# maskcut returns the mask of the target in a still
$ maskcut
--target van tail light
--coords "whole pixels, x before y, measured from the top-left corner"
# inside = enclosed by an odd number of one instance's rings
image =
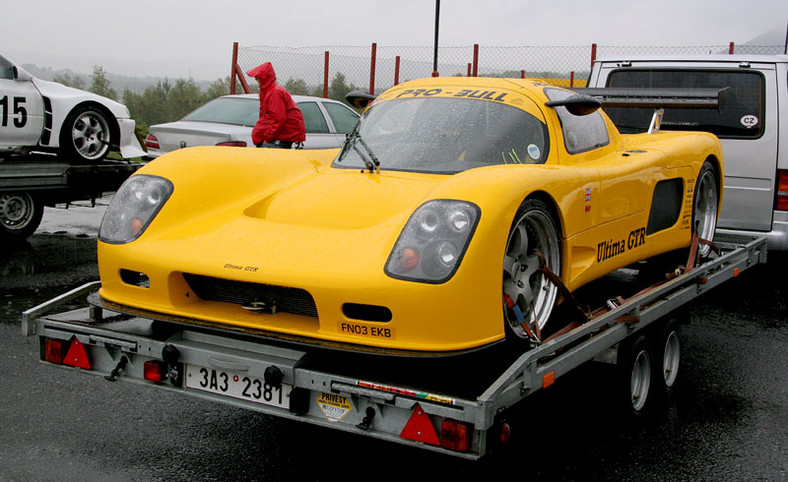
[[[429,415],[417,404],[414,408],[410,418],[401,432],[400,437],[406,439],[442,447],[453,451],[466,452],[470,450],[471,444],[471,435],[473,431],[473,425],[468,423],[450,419],[443,419],[440,424],[440,434],[436,431],[436,427]]]
[[[778,170],[777,173],[778,175],[776,203],[776,209],[779,210],[788,211],[788,170]]]
[[[153,135],[149,133],[146,137],[144,143],[146,148],[151,149],[160,149],[160,145],[159,141],[156,136]]]
[[[230,141],[226,142],[222,142],[215,145],[217,146],[240,147],[247,147],[247,143],[244,141]]]

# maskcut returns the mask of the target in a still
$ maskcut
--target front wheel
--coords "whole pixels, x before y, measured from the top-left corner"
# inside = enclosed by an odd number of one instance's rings
[[[62,127],[60,141],[61,150],[68,159],[72,159],[82,162],[90,162],[102,159],[109,153],[111,142],[111,133],[109,121],[103,111],[95,107],[87,106],[81,106],[70,113]]]
[[[21,241],[32,235],[40,224],[43,214],[43,204],[37,199],[28,193],[23,191],[19,192],[0,192],[0,238],[5,240],[16,241]]]
[[[505,252],[503,272],[503,305],[507,336],[516,339],[526,339],[537,344],[541,339],[541,331],[547,322],[558,296],[558,288],[545,271],[548,270],[560,277],[560,243],[558,229],[548,206],[540,200],[532,199],[525,201],[518,210],[511,228]]]

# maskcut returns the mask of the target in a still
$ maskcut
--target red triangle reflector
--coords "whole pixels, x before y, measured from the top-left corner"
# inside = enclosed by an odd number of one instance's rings
[[[440,441],[429,415],[425,413],[418,403],[414,410],[407,423],[400,434],[400,438],[421,442],[432,445],[440,445]]]
[[[89,370],[92,368],[83,344],[74,336],[70,346],[62,364],[77,367]]]

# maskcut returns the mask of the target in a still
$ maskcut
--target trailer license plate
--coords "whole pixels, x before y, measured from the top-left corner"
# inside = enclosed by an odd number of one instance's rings
[[[193,365],[186,365],[185,387],[259,403],[284,408],[289,408],[289,397],[292,386],[283,384],[278,387],[274,387],[257,378],[241,374]]]

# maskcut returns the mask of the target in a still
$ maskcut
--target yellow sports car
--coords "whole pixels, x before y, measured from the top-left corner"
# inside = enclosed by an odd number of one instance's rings
[[[622,267],[659,254],[691,246],[693,229],[705,240],[713,238],[722,190],[723,160],[719,142],[713,135],[693,132],[620,135],[595,98],[533,80],[454,77],[416,80],[388,89],[371,103],[341,149],[319,151],[201,147],[183,149],[155,159],[127,180],[109,206],[99,231],[100,298],[106,306],[163,320],[222,327],[302,343],[407,354],[449,354],[481,348],[509,338],[537,344],[564,294]]]

